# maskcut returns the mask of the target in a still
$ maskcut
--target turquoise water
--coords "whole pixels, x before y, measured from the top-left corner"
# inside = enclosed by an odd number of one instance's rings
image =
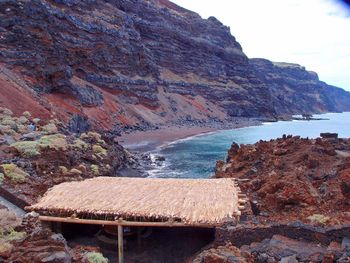
[[[162,166],[157,167],[149,172],[151,177],[166,177],[189,178],[208,178],[214,171],[216,160],[224,160],[230,145],[234,142],[241,144],[252,144],[260,140],[268,140],[280,137],[284,134],[289,134],[312,138],[318,137],[321,132],[335,132],[339,134],[339,137],[350,137],[350,112],[345,113],[331,113],[319,115],[313,117],[326,118],[330,120],[298,121],[284,121],[272,123],[264,123],[263,125],[231,130],[226,130],[204,135],[192,137],[182,140],[177,141],[157,151],[157,154],[163,155],[166,159]]]

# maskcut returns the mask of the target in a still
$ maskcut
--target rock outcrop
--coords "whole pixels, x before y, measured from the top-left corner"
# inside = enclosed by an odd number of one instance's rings
[[[4,106],[14,109],[16,106],[10,95],[22,92],[28,94],[27,104],[41,103],[35,106],[39,112],[40,107],[67,123],[78,114],[87,120],[94,128],[109,129],[124,127],[148,127],[187,120],[199,120],[203,122],[230,120],[231,117],[273,117],[283,114],[350,110],[350,94],[319,81],[316,74],[305,71],[302,67],[289,64],[273,63],[266,60],[248,59],[240,45],[230,33],[230,29],[213,17],[204,20],[197,14],[180,7],[166,0],[137,1],[133,0],[114,1],[94,0],[75,1],[71,0],[7,0],[0,3],[0,88],[7,92],[1,95]]]
[[[319,225],[336,225],[350,223],[349,203],[350,139],[332,138],[304,139],[299,137],[285,136],[279,139],[268,141],[261,141],[253,145],[241,145],[233,144],[227,158],[227,162],[217,161],[216,177],[231,177],[240,179],[240,188],[248,195],[250,202],[245,213],[257,216],[263,222],[271,221],[286,222],[293,220],[301,220],[308,223]]]

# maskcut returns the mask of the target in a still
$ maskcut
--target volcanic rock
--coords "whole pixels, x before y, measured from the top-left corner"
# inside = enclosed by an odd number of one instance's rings
[[[317,113],[329,111],[344,111],[350,109],[350,93],[319,81],[317,75],[296,64],[271,62],[263,59],[248,59],[242,50],[241,46],[231,34],[229,28],[213,17],[204,20],[197,14],[165,0],[137,1],[133,0],[117,1],[90,0],[86,1],[46,0],[31,0],[25,1],[7,0],[0,3],[0,63],[0,101],[18,115],[21,107],[32,108],[43,119],[49,118],[50,114],[70,125],[73,131],[84,131],[90,125],[94,128],[118,131],[127,127],[152,127],[186,120],[192,123],[206,123],[214,120],[231,122],[233,117],[267,117],[271,119],[286,114]],[[82,120],[89,125],[77,126]]]
[[[346,157],[349,150],[340,150],[350,148],[350,139],[327,138],[305,139],[299,137],[285,136],[282,138],[269,141],[261,141],[253,145],[242,145],[237,150],[237,145],[233,144],[232,149],[228,151],[227,163],[218,162],[216,169],[216,177],[231,177],[240,179],[239,184],[243,192],[247,194],[250,200],[246,213],[262,216],[261,220],[275,220],[280,221],[301,220],[315,224],[345,224],[350,222],[349,209],[350,169],[350,159]]]

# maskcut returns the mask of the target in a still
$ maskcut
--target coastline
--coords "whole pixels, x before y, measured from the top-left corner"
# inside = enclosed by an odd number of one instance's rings
[[[252,126],[261,125],[263,122],[263,120],[253,119],[240,119],[233,122],[224,123],[209,125],[211,124],[200,126],[181,125],[177,126],[164,126],[159,128],[155,130],[139,131],[135,131],[128,133],[124,133],[118,138],[118,142],[124,147],[131,151],[146,152],[154,151],[158,148],[163,147],[173,142],[195,136],[199,136],[218,131],[225,130],[235,129]]]

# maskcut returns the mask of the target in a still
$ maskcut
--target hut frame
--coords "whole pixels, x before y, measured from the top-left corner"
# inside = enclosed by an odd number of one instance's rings
[[[116,226],[118,230],[118,257],[119,263],[124,263],[123,242],[123,227],[187,227],[214,228],[225,223],[238,221],[247,198],[241,193],[236,180],[227,178],[223,179],[159,179],[137,178],[98,177],[79,182],[62,183],[48,190],[38,203],[27,208],[27,210],[39,212],[39,220],[46,222],[67,223],[112,226]],[[116,195],[129,201],[136,202],[135,211],[131,210],[127,202],[118,203],[118,200],[106,200],[105,191],[111,188],[111,196]],[[73,194],[80,195],[84,200],[84,194],[89,191],[97,200],[89,203],[90,197],[83,201],[80,207],[78,198]],[[139,188],[140,195],[147,195],[137,197],[138,193],[133,191],[133,195],[129,196],[127,191],[131,185]],[[169,196],[180,199],[180,205],[177,200],[172,200]],[[210,198],[202,192],[207,190]],[[90,189],[97,184],[97,190]],[[145,202],[146,210],[140,203]],[[151,198],[158,198],[156,202]],[[215,207],[216,202],[221,203]],[[156,206],[158,201],[160,207]]]

